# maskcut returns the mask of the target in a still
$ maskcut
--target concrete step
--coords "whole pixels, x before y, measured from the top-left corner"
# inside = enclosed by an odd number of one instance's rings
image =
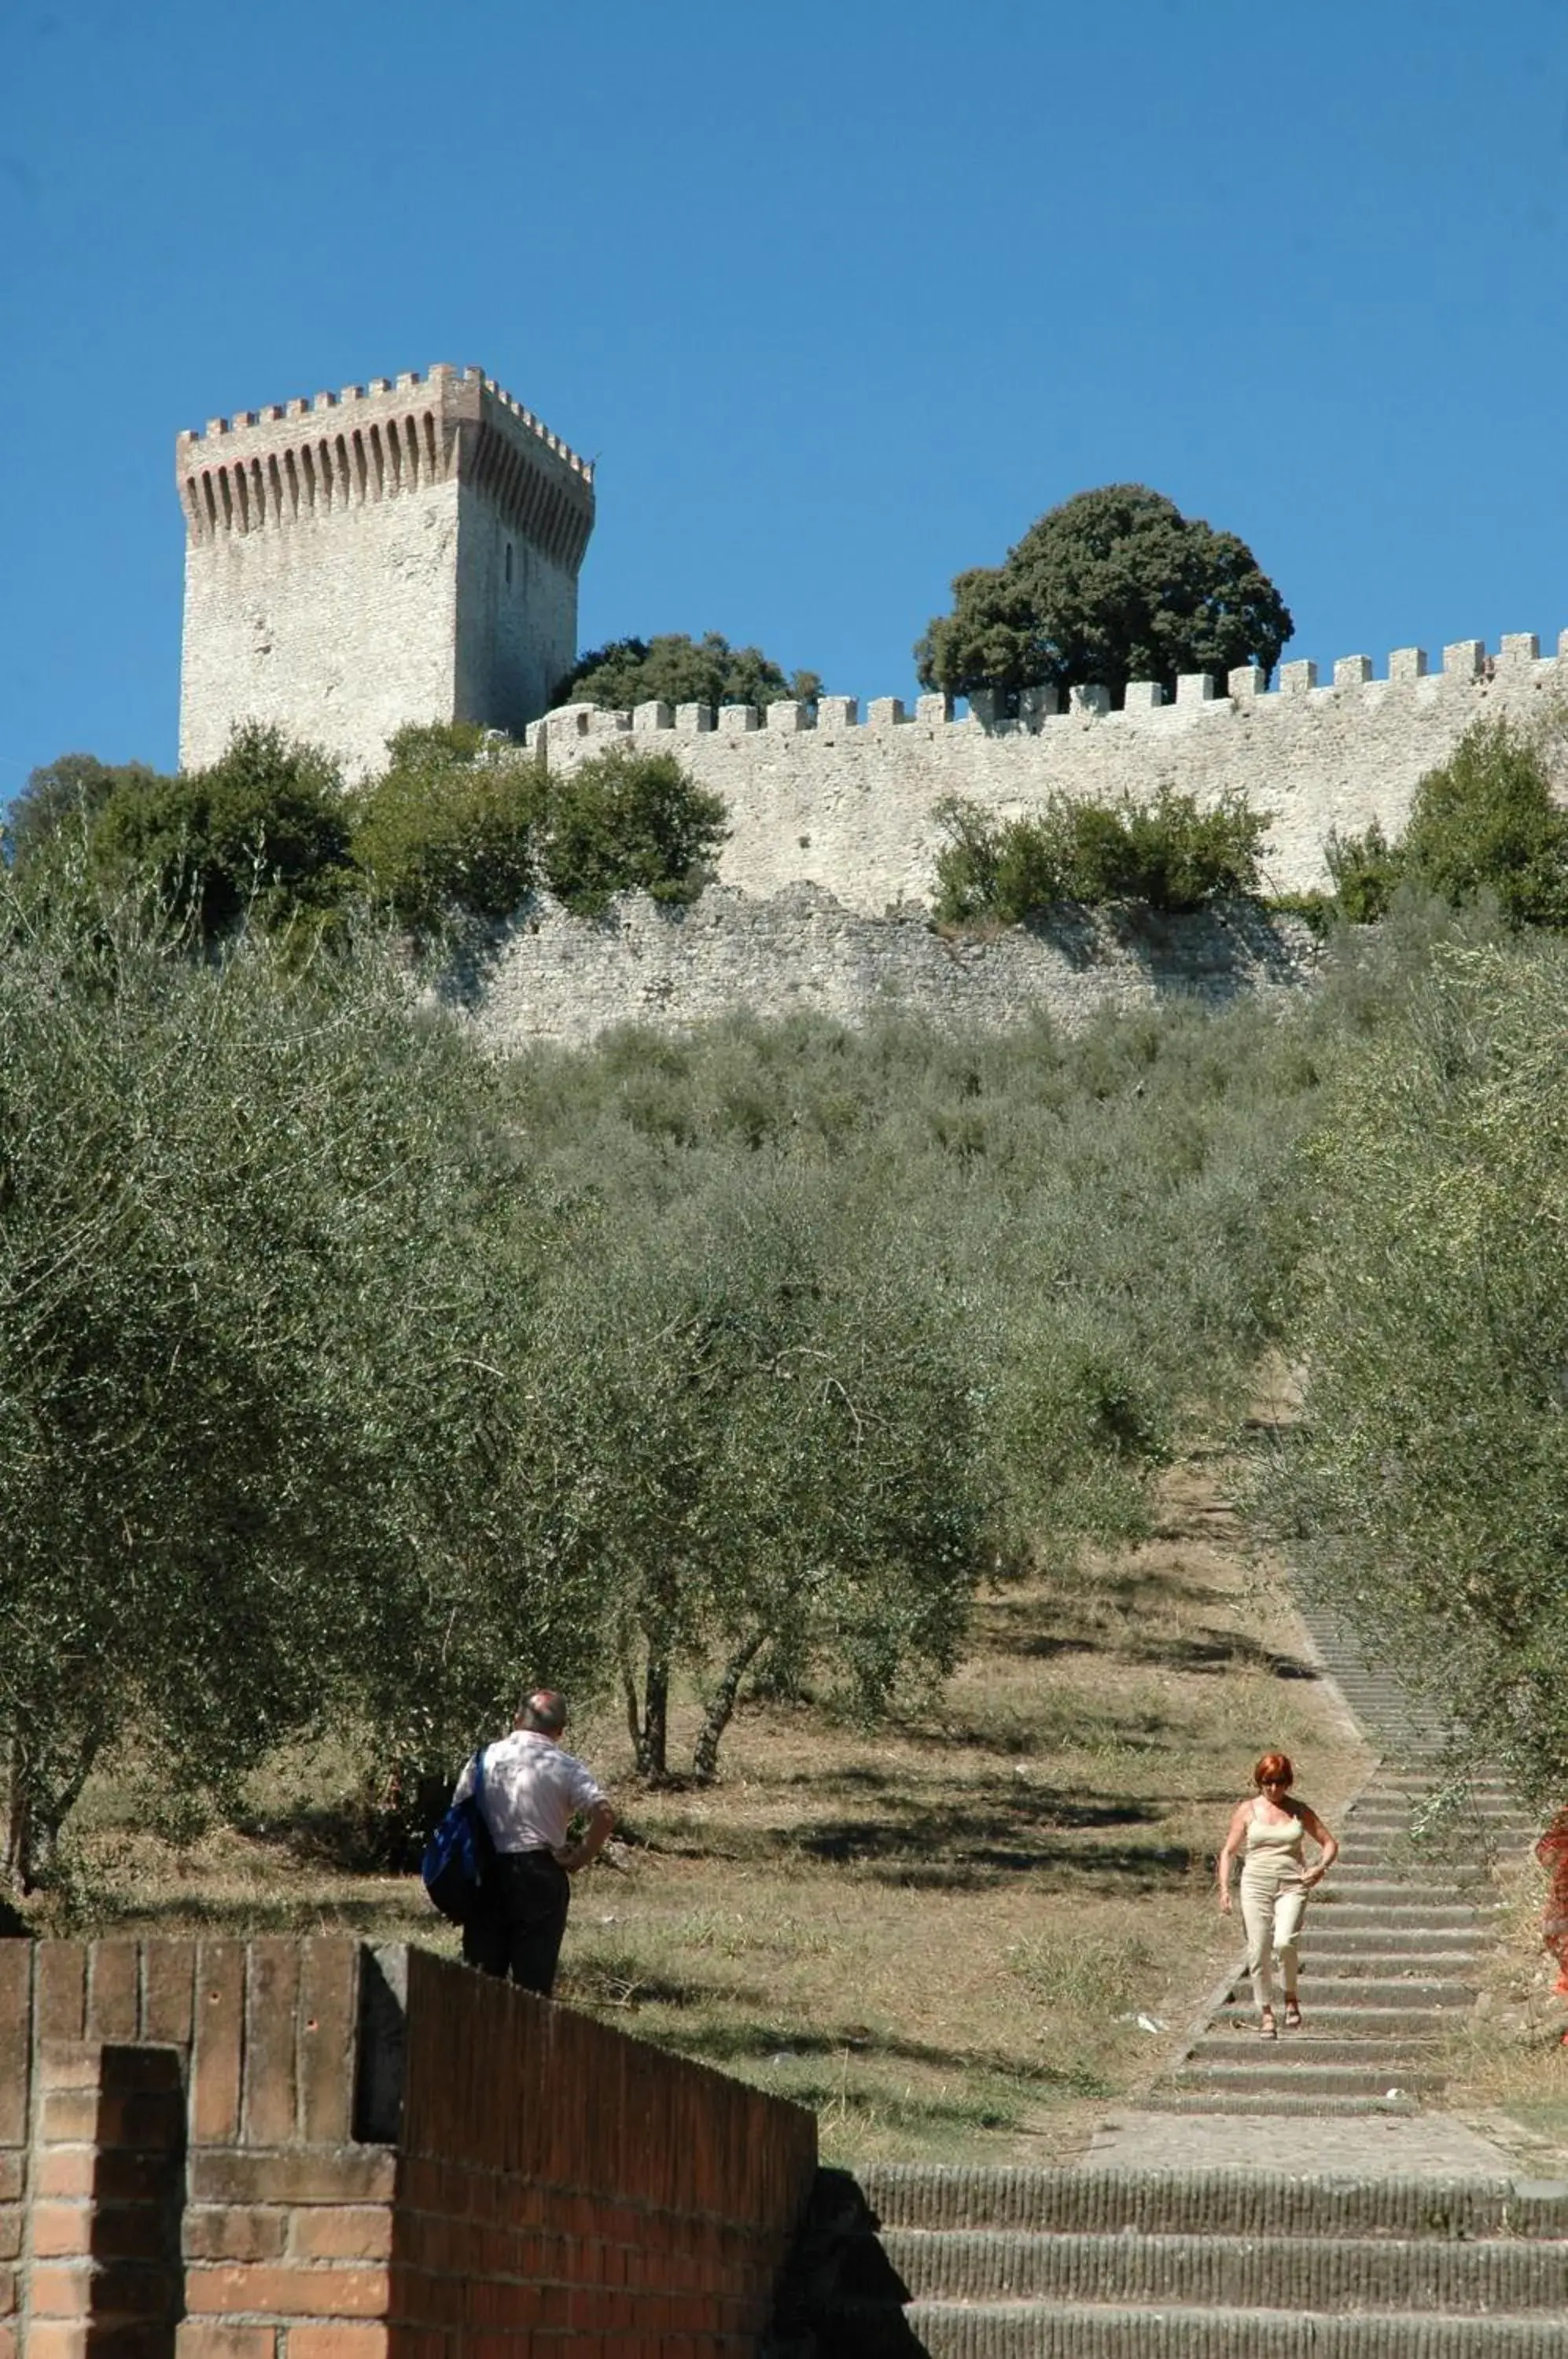
[[[1214,2093],[1230,2090],[1255,2094],[1276,2092],[1305,2097],[1387,2096],[1391,2089],[1409,2096],[1426,2096],[1443,2086],[1445,2074],[1420,2065],[1323,2064],[1300,2063],[1287,2054],[1230,2063],[1183,2062],[1176,2069],[1175,2086],[1189,2090],[1200,2088]],[[1259,2050],[1271,2051],[1277,2044],[1258,2041]]]
[[[1320,2238],[1568,2239],[1568,2181],[1523,2181],[1508,2175],[1308,2174],[1269,2168],[1266,2155],[1247,2156],[1232,2164],[1171,2171],[1105,2162],[1046,2169],[1017,2164],[869,2163],[855,2174],[857,2188],[884,2227],[938,2230],[990,2229],[1043,2234],[1307,2236]]]
[[[1281,2032],[1276,2041],[1269,2041],[1252,2026],[1244,2034],[1223,2029],[1205,2031],[1182,2059],[1182,2071],[1215,2062],[1247,2063],[1269,2059],[1276,2051],[1294,2064],[1323,2065],[1353,2064],[1372,2069],[1420,2066],[1432,2061],[1438,2049],[1435,2033],[1399,2039],[1340,2037],[1304,2026],[1299,2030]]]
[[[1398,2093],[1390,2097],[1386,2090],[1371,2095],[1325,2095],[1284,2090],[1247,2091],[1238,2087],[1217,2090],[1166,2082],[1138,2099],[1140,2111],[1167,2114],[1329,2118],[1387,2114],[1417,2115],[1423,2110],[1420,2096],[1406,2090],[1403,2082],[1388,2084]]]
[[[1393,1934],[1432,1932],[1469,1933],[1483,1936],[1497,1928],[1497,1913],[1469,1903],[1433,1904],[1411,1898],[1363,1900],[1342,1895],[1314,1899],[1305,1923],[1310,1929],[1331,1928],[1336,1931],[1381,1930]]]
[[[1356,2317],[1231,2309],[1150,2310],[1021,2302],[990,2309],[919,2302],[903,2311],[901,2331],[915,2340],[880,2345],[870,2340],[842,2345],[871,2354],[879,2349],[925,2353],[929,2359],[1479,2359],[1483,2352],[1498,2359],[1563,2359],[1568,2353],[1568,2326],[1545,2318],[1489,2318],[1483,2328],[1473,2318],[1379,2313]]]
[[[1284,2038],[1315,2035],[1329,2038],[1399,2038],[1402,2037],[1427,2038],[1441,2036],[1451,2028],[1451,2019],[1443,2011],[1422,2007],[1336,2006],[1303,1993],[1303,2032],[1280,2035]],[[1214,2029],[1223,2029],[1227,2022],[1253,2033],[1255,2018],[1249,1993],[1245,2001],[1234,2000],[1214,2020]]]
[[[1330,2004],[1409,2007],[1414,2006],[1443,2011],[1465,2010],[1474,2004],[1475,1990],[1463,1982],[1424,1980],[1417,1976],[1367,1973],[1356,1967],[1353,1970],[1320,1972],[1310,1978],[1303,1973],[1302,2006],[1321,1999]],[[1226,2004],[1251,2006],[1251,1992],[1245,1976],[1239,1976],[1230,1988]]]
[[[881,2247],[915,2299],[949,2303],[1033,2299],[1346,2310],[1497,2312],[1568,2311],[1568,2243],[1494,2238],[1480,2241],[1215,2234],[1071,2234],[896,2229],[882,2232]]]

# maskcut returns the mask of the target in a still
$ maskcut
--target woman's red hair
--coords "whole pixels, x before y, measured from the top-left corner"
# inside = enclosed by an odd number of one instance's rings
[[[1261,1756],[1257,1763],[1253,1774],[1255,1785],[1260,1788],[1266,1783],[1279,1782],[1288,1788],[1293,1784],[1293,1768],[1290,1756],[1280,1752],[1269,1752]]]

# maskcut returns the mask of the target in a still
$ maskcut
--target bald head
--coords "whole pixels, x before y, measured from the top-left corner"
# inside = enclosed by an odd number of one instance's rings
[[[567,1700],[559,1691],[540,1690],[528,1694],[518,1707],[515,1725],[520,1729],[557,1738],[563,1733],[568,1718]]]

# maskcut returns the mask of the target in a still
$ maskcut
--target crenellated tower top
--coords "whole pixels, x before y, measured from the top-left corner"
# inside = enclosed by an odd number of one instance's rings
[[[580,564],[594,521],[593,468],[481,369],[440,364],[416,372],[209,420],[203,431],[183,430],[177,437],[176,471],[191,540],[201,542],[258,531],[308,516],[373,504],[457,477],[487,494],[517,532],[572,571]]]

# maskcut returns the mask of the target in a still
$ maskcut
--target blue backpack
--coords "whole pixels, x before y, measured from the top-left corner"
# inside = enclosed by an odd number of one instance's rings
[[[482,1745],[474,1756],[473,1791],[450,1806],[430,1836],[421,1861],[420,1875],[430,1901],[446,1919],[463,1925],[478,1913],[497,1855],[482,1808],[485,1775],[485,1749]]]

